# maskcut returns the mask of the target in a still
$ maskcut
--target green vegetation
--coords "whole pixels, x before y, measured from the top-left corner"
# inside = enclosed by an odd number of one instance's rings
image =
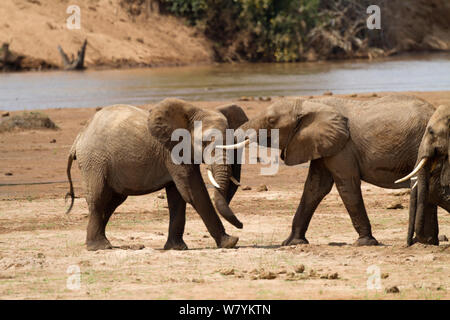
[[[271,61],[284,62],[301,60],[309,33],[320,21],[319,12],[320,0],[224,0],[162,0],[166,10],[171,13],[186,18],[189,24],[197,26],[204,30],[205,35],[214,42],[214,49],[216,53],[216,58],[221,61],[241,60],[258,61]]]

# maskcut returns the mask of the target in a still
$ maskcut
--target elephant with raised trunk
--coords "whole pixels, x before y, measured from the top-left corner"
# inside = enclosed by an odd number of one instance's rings
[[[279,129],[279,150],[286,165],[296,165],[310,161],[309,171],[301,199],[293,220],[291,233],[282,245],[301,244],[309,243],[305,235],[314,212],[321,201],[330,191],[335,184],[359,236],[355,245],[377,245],[378,241],[373,237],[370,223],[364,204],[360,186],[362,180],[382,188],[405,188],[411,185],[405,181],[399,184],[394,183],[413,169],[417,158],[417,150],[428,122],[434,111],[433,105],[412,96],[392,95],[368,101],[359,101],[332,97],[307,100],[301,99],[285,99],[275,102],[259,115],[242,125],[237,132],[237,138],[242,142],[246,136],[251,140],[259,137],[259,129],[267,129],[268,146],[271,142],[271,129]],[[434,229],[437,220],[432,217],[436,209],[436,204],[427,208],[429,212],[425,221],[425,231]],[[449,211],[450,203],[443,198],[440,204]],[[438,235],[430,234],[431,240],[425,240],[433,244]]]
[[[449,157],[450,151],[450,106],[441,105],[437,109],[429,121],[424,134],[419,148],[416,168],[408,175],[397,182],[403,182],[416,175],[417,180],[412,189],[410,198],[409,221],[407,244],[412,245],[414,241],[437,244],[438,225],[436,209],[436,204],[444,207],[450,202],[450,161]],[[433,224],[425,224],[426,219],[431,219],[435,220]],[[412,239],[415,231],[417,239]],[[424,215],[431,213],[431,218]],[[434,227],[430,231],[425,228]]]
[[[168,238],[164,249],[188,249],[183,239],[185,223],[186,203],[190,203],[199,214],[218,247],[229,248],[234,247],[239,238],[226,235],[225,229],[215,210],[200,172],[200,164],[195,162],[175,164],[171,156],[171,148],[175,142],[170,140],[174,129],[185,129],[193,134],[194,121],[201,121],[203,130],[200,135],[210,129],[216,129],[224,135],[227,128],[236,128],[248,120],[242,109],[235,105],[224,106],[214,111],[204,110],[177,99],[166,99],[147,111],[129,105],[116,105],[107,107],[98,112],[78,135],[70,151],[67,170],[70,186],[71,203],[68,212],[72,208],[74,195],[70,172],[72,161],[76,159],[86,186],[86,198],[90,212],[86,242],[88,250],[108,249],[112,247],[105,234],[105,228],[110,217],[117,207],[125,201],[127,196],[149,194],[165,187],[170,215]],[[231,180],[237,183],[240,178],[240,166],[227,164],[226,159],[208,165],[208,176],[215,187],[214,196],[216,208],[225,219],[238,228],[242,228],[242,224],[235,216],[229,205],[237,187]],[[212,142],[200,144],[200,152]]]

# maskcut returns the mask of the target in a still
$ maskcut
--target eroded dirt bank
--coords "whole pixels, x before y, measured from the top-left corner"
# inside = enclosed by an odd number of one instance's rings
[[[157,13],[150,13],[147,18],[143,15],[136,18],[128,14],[120,5],[120,0],[89,0],[57,1],[5,0],[0,2],[0,44],[6,42],[10,44],[10,50],[16,54],[24,56],[24,69],[55,68],[61,66],[61,58],[57,48],[59,44],[68,55],[76,54],[85,39],[88,40],[85,62],[86,67],[110,67],[178,65],[212,63],[212,53],[208,43],[202,35],[197,34],[195,30],[184,25],[183,21],[170,16],[161,16]],[[66,26],[66,20],[71,14],[65,12],[70,5],[78,5],[80,9],[80,29],[69,30]]]
[[[302,193],[307,171],[307,165],[291,167],[282,165],[276,176],[259,176],[260,169],[264,164],[244,165],[241,182],[252,190],[239,189],[231,205],[244,224],[244,229],[238,231],[224,221],[228,233],[241,237],[236,250],[217,249],[196,212],[188,205],[185,240],[191,250],[183,252],[161,250],[167,237],[168,215],[166,200],[158,198],[158,193],[137,197],[130,197],[113,215],[107,227],[107,234],[113,245],[137,248],[141,245],[146,247],[141,250],[118,249],[96,252],[87,252],[84,245],[87,221],[87,207],[83,198],[76,199],[73,211],[65,217],[63,197],[68,189],[65,176],[67,153],[78,131],[95,112],[94,109],[59,109],[43,110],[61,129],[57,131],[47,130],[15,131],[0,134],[0,184],[59,181],[63,183],[8,186],[0,186],[0,298],[101,299],[113,298],[190,299],[336,299],[345,298],[368,299],[450,299],[450,267],[449,242],[442,242],[439,247],[416,245],[406,249],[405,243],[409,196],[407,189],[389,190],[363,183],[363,193],[374,235],[384,245],[376,247],[353,247],[357,235],[335,188],[322,202],[312,220],[308,233],[309,246],[280,247],[280,243],[288,236],[292,218]],[[450,91],[440,92],[412,93],[437,105],[450,102]],[[79,266],[81,274],[81,288],[74,291],[67,289],[68,267]],[[250,118],[272,102],[262,101],[238,101]],[[380,269],[382,289],[368,290],[369,266]],[[450,235],[450,214],[439,210],[440,234]],[[76,196],[83,197],[83,190],[76,162],[72,169]],[[198,102],[200,107],[211,108],[227,102]],[[358,94],[357,99],[373,99],[372,94]],[[404,208],[393,210],[386,208],[396,202]],[[386,289],[397,286],[400,293],[387,293]],[[257,192],[257,187],[264,184],[269,191]]]

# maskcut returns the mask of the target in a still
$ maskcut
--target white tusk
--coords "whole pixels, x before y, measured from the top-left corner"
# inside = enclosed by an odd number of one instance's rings
[[[406,176],[394,182],[397,183],[403,182],[408,180],[412,177],[419,172],[426,163],[427,162],[427,158],[423,158],[419,163],[415,169],[412,172]]]
[[[218,184],[214,178],[212,173],[211,170],[207,169],[207,174],[209,179],[213,186],[219,189],[220,189],[220,185]]]
[[[238,179],[236,179],[232,176],[230,176],[230,179],[235,185],[240,186],[241,185],[239,181],[236,180]]]
[[[411,190],[412,190],[417,186],[418,182],[417,180],[412,187]]]
[[[217,145],[216,148],[223,149],[227,149],[225,150],[232,149],[237,149],[245,147],[250,141],[251,140],[247,139],[239,143],[230,145]]]

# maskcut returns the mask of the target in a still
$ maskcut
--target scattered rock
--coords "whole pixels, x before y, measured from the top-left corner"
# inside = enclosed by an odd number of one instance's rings
[[[127,250],[141,250],[145,248],[146,247],[142,244],[133,244],[131,245],[124,245],[120,246],[120,249]]]
[[[330,96],[334,94],[330,91],[327,91],[323,93],[323,95],[328,96]]]
[[[5,176],[11,176],[14,174],[12,172],[9,172],[5,173]]]
[[[445,236],[447,235],[439,235],[438,240],[441,242],[447,242],[449,241],[447,237]]]
[[[253,189],[249,186],[243,186],[242,189],[244,191],[251,190]]]
[[[194,283],[203,283],[206,281],[203,279],[193,278],[192,281]]]
[[[254,97],[243,96],[239,98],[238,101],[254,101]]]
[[[52,143],[56,143],[56,139],[53,139],[49,142]]]
[[[165,195],[163,193],[159,193],[157,196],[157,198],[161,199],[165,199]]]
[[[390,287],[386,289],[386,293],[399,293],[400,291],[398,287],[397,286],[394,286]]]
[[[3,112],[1,116],[3,117],[7,117],[11,114],[8,112]]]
[[[224,269],[220,271],[220,274],[227,276],[229,275],[233,275],[235,274],[235,270],[232,268],[228,269]]]
[[[382,273],[381,276],[382,279],[387,279],[389,276],[389,274],[387,273]]]
[[[141,38],[137,38],[136,41],[143,44],[144,42],[145,41]]]
[[[263,192],[268,191],[268,187],[265,185],[261,185],[257,188],[257,192]]]
[[[336,272],[331,274],[330,274],[326,277],[329,279],[338,279],[339,277],[338,273]]]
[[[20,115],[15,115],[11,117],[8,117],[0,121],[0,132],[11,131],[15,129],[50,129],[57,130],[58,128],[54,122],[46,115],[40,112],[24,112]]]
[[[101,108],[103,107],[96,107],[95,111],[96,109],[96,113],[97,112],[103,109]]]
[[[398,209],[402,209],[405,207],[398,201],[394,201],[394,202],[387,206],[386,208],[389,209],[393,210]]]
[[[301,265],[295,267],[295,269],[294,269],[296,273],[303,273],[305,271],[305,267],[302,263]]]
[[[374,93],[370,96],[374,97],[378,97],[378,94],[376,93]]]
[[[352,94],[348,97],[353,97],[351,98],[357,97],[357,94]]]
[[[274,272],[266,271],[268,272],[264,272],[260,273],[259,279],[264,279],[271,280],[277,278],[277,276]]]
[[[259,100],[262,101],[271,101],[271,97],[259,97]]]

